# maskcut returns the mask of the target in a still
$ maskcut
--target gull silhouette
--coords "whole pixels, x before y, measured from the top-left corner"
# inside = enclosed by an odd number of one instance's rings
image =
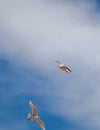
[[[62,63],[58,61],[53,61],[57,63],[59,68],[64,71],[68,73],[71,72],[72,72],[69,68]]]
[[[30,101],[29,100],[29,104],[32,110],[32,114],[29,113],[28,116],[28,120],[32,120],[32,121],[36,120],[39,124],[42,129],[43,130],[45,130],[45,127],[43,122],[38,115],[37,109],[35,105]]]

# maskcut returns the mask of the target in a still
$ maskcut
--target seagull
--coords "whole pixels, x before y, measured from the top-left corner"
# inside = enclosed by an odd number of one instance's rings
[[[62,63],[58,61],[53,61],[57,63],[59,68],[64,71],[68,73],[71,72],[72,72],[69,68]]]
[[[32,110],[32,114],[29,113],[28,116],[28,120],[34,120],[32,121],[36,120],[39,124],[42,129],[43,130],[45,130],[45,127],[43,122],[38,115],[37,109],[35,105],[30,101],[29,100],[29,104]]]

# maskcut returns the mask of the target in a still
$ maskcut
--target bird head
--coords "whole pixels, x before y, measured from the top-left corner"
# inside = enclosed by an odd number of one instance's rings
[[[31,114],[29,112],[27,119],[30,120]]]

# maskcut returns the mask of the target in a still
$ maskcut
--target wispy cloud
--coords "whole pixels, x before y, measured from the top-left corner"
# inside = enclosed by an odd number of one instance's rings
[[[100,127],[99,121],[100,119],[100,107],[99,103],[100,93],[99,83],[100,79],[100,48],[100,22],[99,24],[100,19],[99,15],[95,10],[95,4],[89,2],[83,1],[79,2],[67,1],[60,2],[54,1],[45,1],[35,0],[15,1],[11,0],[9,1],[5,0],[0,2],[0,32],[1,36],[0,41],[0,56],[8,58],[11,61],[26,67],[35,68],[41,72],[45,76],[49,77],[51,78],[47,81],[51,84],[46,83],[43,87],[42,92],[48,95],[47,99],[50,103],[48,105],[52,112],[69,119],[76,121],[84,122],[84,124],[88,125],[92,124],[93,126]],[[52,61],[56,59],[64,61],[64,63],[70,66],[73,72],[71,75],[67,75],[57,70],[56,65]],[[29,81],[31,77],[26,76]],[[36,82],[39,83],[38,79]]]

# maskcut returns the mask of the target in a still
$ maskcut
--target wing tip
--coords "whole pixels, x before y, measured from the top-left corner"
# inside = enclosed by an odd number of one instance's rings
[[[29,102],[30,106],[32,103],[31,99]]]
[[[69,70],[70,73],[73,73],[71,72],[73,71]]]

